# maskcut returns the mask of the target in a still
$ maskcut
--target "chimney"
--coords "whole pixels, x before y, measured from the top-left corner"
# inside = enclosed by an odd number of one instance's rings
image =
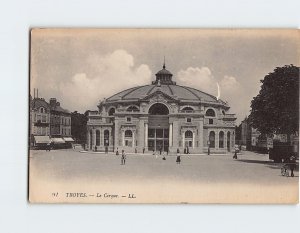
[[[50,98],[49,103],[50,103],[50,107],[53,108],[57,107],[56,106],[56,101],[57,103],[56,98]]]
[[[35,95],[35,87],[34,90],[34,100],[36,96]]]

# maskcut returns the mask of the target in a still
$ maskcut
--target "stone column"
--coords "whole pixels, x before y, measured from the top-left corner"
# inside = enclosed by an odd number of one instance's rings
[[[148,123],[145,123],[144,137],[145,139],[144,144],[146,149],[148,146]]]
[[[177,150],[178,146],[179,148],[180,135],[180,131],[178,126],[178,122],[177,121],[173,121],[173,128],[172,126],[173,130],[172,128],[173,134],[173,140],[172,144],[173,148]]]
[[[199,131],[198,129],[199,137],[199,145],[198,143],[200,150],[204,151],[203,150],[203,139],[204,141],[203,136],[203,119],[201,119],[199,123]]]
[[[122,130],[122,145],[124,148],[125,144],[125,132],[126,131]]]
[[[173,124],[171,123],[169,123],[169,147],[172,147],[173,145]]]
[[[192,148],[196,147],[195,146],[195,132],[193,131],[192,144]]]
[[[228,151],[227,146],[227,133],[225,129],[223,130],[224,134],[224,143],[223,141],[224,145],[223,143],[224,147],[224,150],[227,152]]]
[[[86,148],[92,149],[88,147],[90,147],[90,139],[91,141],[90,136],[90,131],[88,128],[87,133],[87,147]]]
[[[93,132],[93,144],[92,142],[93,146],[93,150],[95,148],[96,142],[96,129],[93,129],[92,134]]]
[[[135,131],[132,131],[132,146],[134,149],[135,145]]]
[[[100,146],[104,146],[104,135],[103,128],[101,128],[100,131]]]
[[[118,123],[119,123],[117,119],[115,119],[115,128],[114,137],[114,141],[115,149],[118,148],[119,144],[119,128]]]
[[[182,132],[182,148],[184,148],[185,144],[185,132]]]
[[[215,131],[215,148],[218,149],[219,149],[219,129]]]

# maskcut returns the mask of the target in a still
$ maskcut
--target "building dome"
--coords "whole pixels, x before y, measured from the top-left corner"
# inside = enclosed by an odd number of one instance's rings
[[[195,102],[210,103],[222,105],[226,108],[228,107],[226,103],[212,95],[190,87],[184,86],[176,85],[176,82],[172,81],[173,74],[167,70],[164,63],[163,69],[156,73],[156,80],[151,83],[153,84],[143,86],[139,86],[128,89],[120,92],[106,99],[107,102],[141,101],[141,100],[146,99],[152,95],[157,92],[161,92],[173,99],[177,101],[184,102]]]
[[[165,69],[165,67],[164,65],[163,69],[162,69],[156,73],[156,76],[161,75],[169,75],[173,76],[173,75],[169,70]]]
[[[117,149],[135,153],[143,151],[143,152],[164,151],[168,153],[177,153],[176,151],[188,148],[190,153],[203,153],[207,151],[214,153],[226,153],[233,149],[234,143],[235,115],[226,113],[229,109],[227,103],[219,99],[214,96],[190,87],[178,85],[172,79],[172,73],[166,69],[165,64],[161,70],[156,73],[156,80],[148,85],[134,87],[120,92],[100,102],[98,106],[98,112],[89,112],[87,127],[87,146],[90,150],[99,149],[100,151]]]

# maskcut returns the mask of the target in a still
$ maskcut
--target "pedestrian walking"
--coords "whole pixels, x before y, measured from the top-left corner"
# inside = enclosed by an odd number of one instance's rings
[[[179,164],[180,164],[181,160],[180,155],[180,151],[178,147],[177,150],[177,154],[176,163]]]
[[[237,159],[237,150],[235,150],[233,157],[233,159]]]
[[[294,170],[296,167],[296,157],[293,155],[292,155],[289,160],[289,162],[291,173],[291,177],[294,177]]]
[[[161,146],[159,150],[161,156],[162,153],[162,148]]]
[[[51,144],[49,142],[46,146],[46,151],[49,151],[50,153],[51,148]]]
[[[179,164],[181,163],[181,158],[180,154],[178,154],[176,159],[176,163]]]
[[[121,165],[125,165],[126,159],[126,155],[124,150],[122,150],[121,163]]]
[[[145,148],[143,148],[143,155],[145,151]]]
[[[137,152],[137,148],[135,148],[135,155]]]
[[[120,155],[119,154],[118,147],[116,151],[116,156]]]
[[[165,154],[166,153],[162,152],[163,157],[162,160],[166,160],[165,155]]]

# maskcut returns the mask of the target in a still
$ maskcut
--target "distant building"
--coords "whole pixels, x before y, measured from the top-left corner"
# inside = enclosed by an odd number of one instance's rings
[[[50,107],[48,103],[42,98],[34,98],[31,100],[30,107],[30,133],[31,145],[34,145],[38,143],[46,144],[50,142]]]
[[[65,109],[64,109],[60,106],[60,102],[57,101],[56,98],[51,98],[49,102],[50,108],[50,135],[52,137],[71,137],[71,115],[69,111]]]
[[[70,146],[73,141],[71,134],[71,114],[66,110],[61,107],[59,102],[57,102],[55,98],[51,98],[49,103],[46,102],[44,98],[38,98],[38,91],[34,90],[34,98],[30,97],[30,114],[29,121],[30,129],[29,127],[30,135],[30,146],[38,147],[42,147],[50,143],[52,143],[56,146],[65,148]]]

